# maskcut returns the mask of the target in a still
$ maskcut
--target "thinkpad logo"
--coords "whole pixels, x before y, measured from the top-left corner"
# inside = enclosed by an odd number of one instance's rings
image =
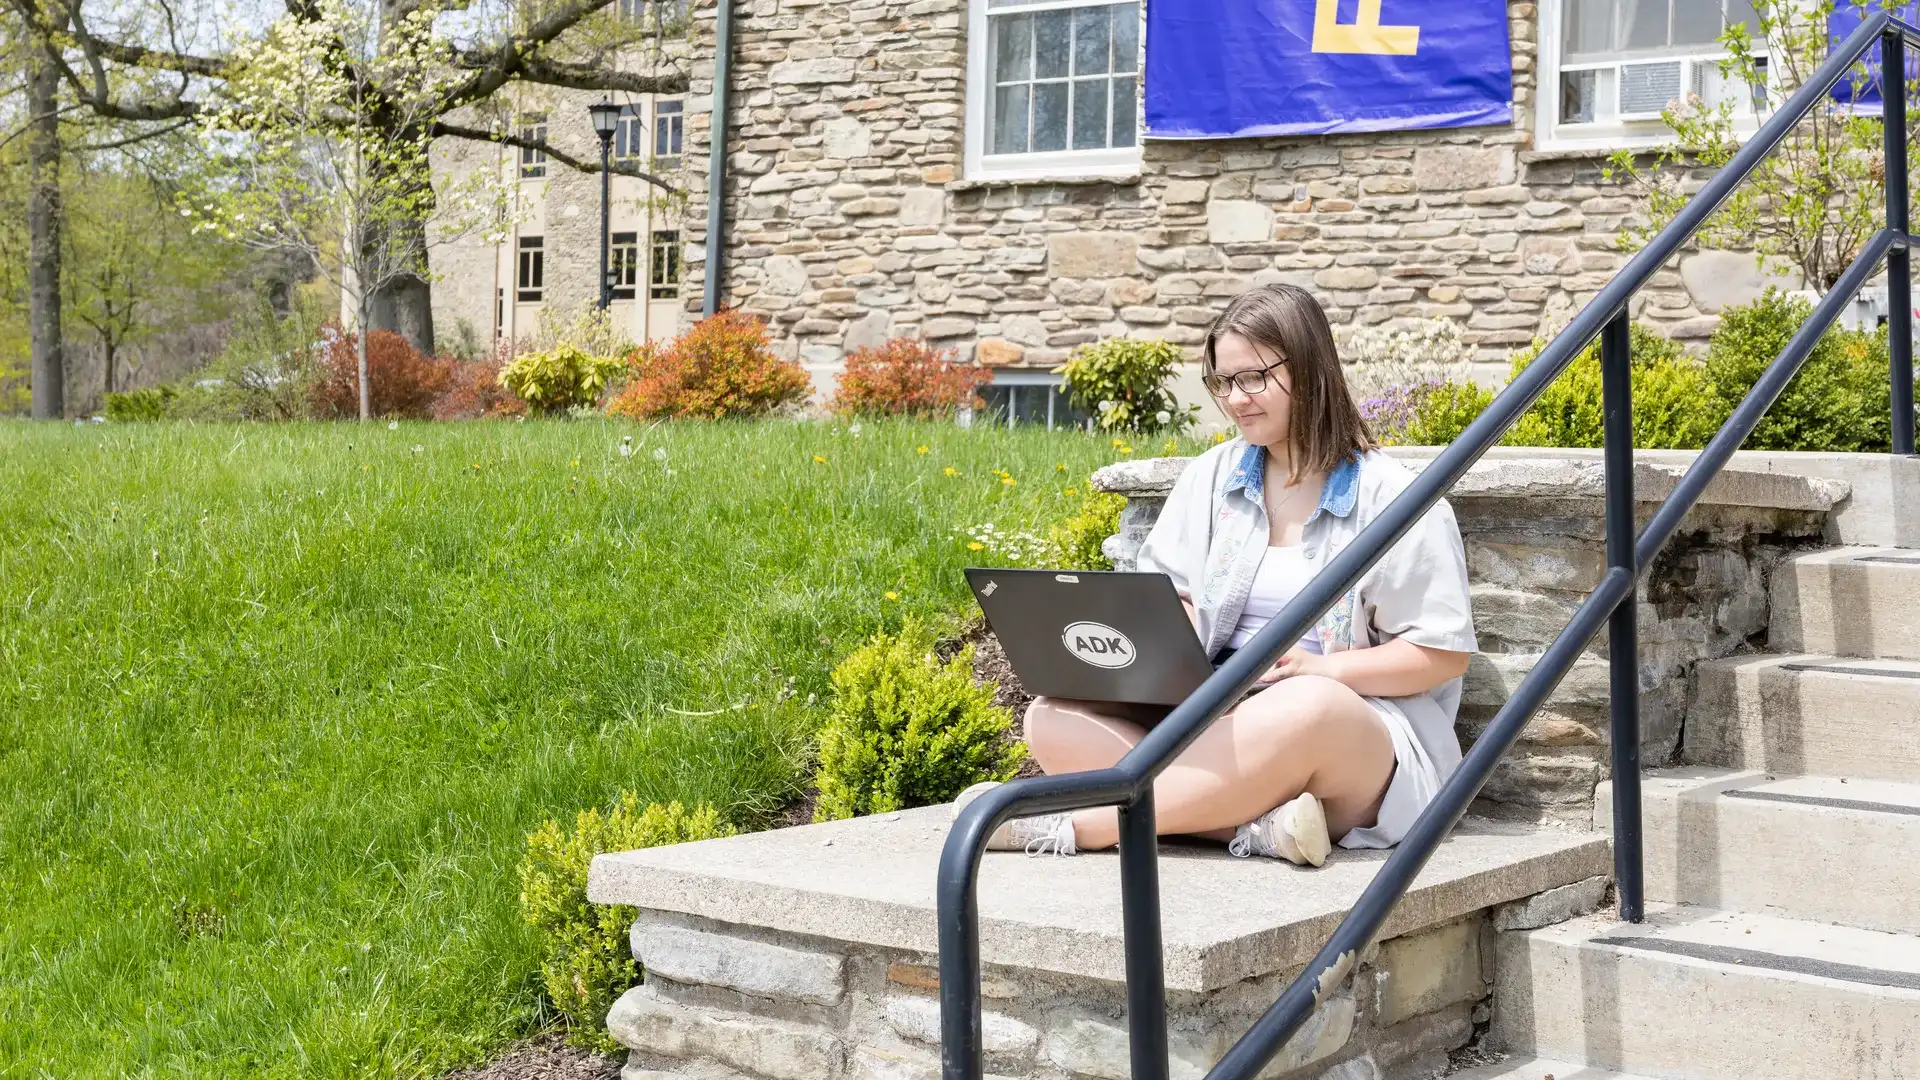
[[[1135,661],[1136,653],[1132,641],[1123,634],[1106,625],[1094,622],[1077,622],[1066,627],[1062,635],[1063,645],[1078,659],[1095,666],[1108,669],[1126,668]]]

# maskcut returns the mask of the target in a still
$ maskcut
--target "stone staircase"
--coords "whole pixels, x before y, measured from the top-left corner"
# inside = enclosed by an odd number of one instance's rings
[[[1612,788],[1603,782],[1607,677],[1601,642],[1560,686],[1478,808],[1439,850],[1341,990],[1330,997],[1262,1077],[1292,1080],[1411,1080],[1448,1074],[1474,1080],[1920,1080],[1920,629],[1919,463],[1862,455],[1739,455],[1651,574],[1641,601],[1643,713],[1649,760],[1687,762],[1645,776],[1646,922],[1622,925],[1607,906]],[[649,974],[608,1016],[609,1031],[632,1052],[624,1080],[935,1080],[940,1074],[934,883],[949,815],[936,808],[598,857],[588,892],[594,902],[638,907],[632,947]],[[979,881],[988,1076],[1004,1080],[1129,1080],[1117,858],[1107,852],[1068,860],[990,854]],[[1382,852],[1342,852],[1316,872],[1170,840],[1160,860],[1173,1077],[1199,1080],[1321,944],[1376,871]],[[1503,701],[1597,572],[1597,462],[1580,453],[1497,455],[1471,472],[1452,500],[1467,542],[1483,645],[1463,701],[1462,738]],[[1144,529],[1177,468],[1132,462],[1123,534]],[[1636,480],[1645,499],[1659,499],[1686,458],[1653,451]],[[1467,1048],[1507,1054],[1495,1065],[1455,1066]]]
[[[1769,641],[1778,654],[1702,663],[1681,746],[1685,767],[1651,772],[1644,781],[1647,921],[1633,926],[1601,913],[1522,933],[1499,935],[1491,1041],[1517,1054],[1504,1063],[1458,1074],[1472,1080],[1752,1080],[1912,1080],[1920,1075],[1920,653],[1920,550],[1848,547],[1802,555],[1777,568],[1772,580]],[[1611,821],[1611,784],[1601,786],[1594,817],[1602,829]]]

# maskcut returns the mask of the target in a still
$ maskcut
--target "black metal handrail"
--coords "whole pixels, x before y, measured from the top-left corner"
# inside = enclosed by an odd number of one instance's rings
[[[1111,769],[1017,781],[988,791],[962,811],[947,839],[938,871],[938,919],[944,1080],[979,1080],[983,1072],[977,873],[987,840],[999,825],[1013,816],[1117,805],[1131,1063],[1134,1080],[1166,1080],[1169,1067],[1153,780],[1269,668],[1464,475],[1597,336],[1602,344],[1607,571],[1389,857],[1325,945],[1271,1007],[1208,1074],[1209,1080],[1247,1080],[1264,1066],[1340,982],[1536,712],[1605,622],[1609,626],[1616,878],[1622,919],[1637,922],[1643,917],[1636,584],[1681,520],[1797,373],[1818,341],[1883,258],[1887,261],[1893,451],[1913,455],[1914,435],[1905,94],[1883,92],[1887,227],[1872,238],[1693,463],[1635,541],[1628,302],[1733,191],[1878,41],[1884,72],[1904,73],[1906,43],[1920,44],[1920,30],[1882,11],[1866,19],[1651,242],[1643,248],[1506,389],[1283,610]]]

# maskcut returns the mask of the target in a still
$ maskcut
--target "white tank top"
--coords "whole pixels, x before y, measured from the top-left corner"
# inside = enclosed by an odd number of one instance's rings
[[[1303,590],[1319,569],[1317,564],[1306,558],[1304,546],[1268,547],[1257,570],[1245,607],[1228,642],[1228,648],[1242,648]],[[1309,630],[1299,643],[1301,648],[1316,654],[1323,652],[1317,626]]]

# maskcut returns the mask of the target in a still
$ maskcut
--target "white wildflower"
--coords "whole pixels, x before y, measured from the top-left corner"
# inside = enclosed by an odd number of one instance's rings
[[[1155,413],[1155,419],[1157,424],[1164,427],[1170,424],[1171,420],[1171,416],[1169,412],[1165,410],[1161,410]]]
[[[396,430],[400,427],[397,421],[390,421],[388,425],[388,430]]]
[[[652,455],[655,460],[664,463],[669,459],[668,451],[663,447],[659,447],[654,450]]]

